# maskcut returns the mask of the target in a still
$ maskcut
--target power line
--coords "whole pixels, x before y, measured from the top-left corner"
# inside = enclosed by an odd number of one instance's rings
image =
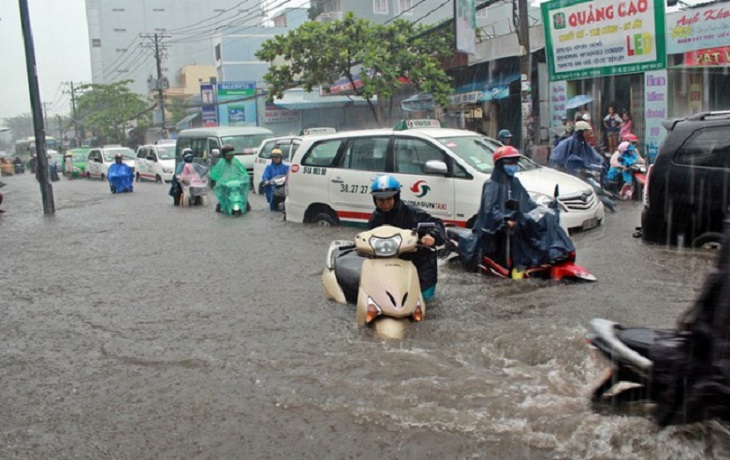
[[[393,21],[402,16],[406,13],[413,10],[427,0],[420,0],[419,2],[413,5],[409,8],[400,12],[399,14],[385,21],[384,24],[387,24]]]

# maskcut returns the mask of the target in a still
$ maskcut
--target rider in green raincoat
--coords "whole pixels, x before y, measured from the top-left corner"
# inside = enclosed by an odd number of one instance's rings
[[[210,173],[210,183],[218,200],[217,211],[231,214],[235,211],[240,211],[242,214],[248,211],[248,196],[250,188],[250,177],[246,169],[234,156],[234,147],[230,145],[224,145],[221,150],[224,156],[222,160],[218,161],[212,169]]]

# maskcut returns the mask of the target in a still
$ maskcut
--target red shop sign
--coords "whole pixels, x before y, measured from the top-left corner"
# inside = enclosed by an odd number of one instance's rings
[[[719,47],[688,52],[685,53],[685,66],[707,66],[730,65],[730,46],[726,46],[724,47]]]

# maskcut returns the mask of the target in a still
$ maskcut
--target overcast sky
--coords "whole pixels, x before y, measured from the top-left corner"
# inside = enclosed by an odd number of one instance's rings
[[[47,110],[49,117],[56,114],[65,115],[71,113],[70,96],[64,93],[68,88],[61,83],[71,81],[78,82],[90,82],[91,76],[87,26],[84,0],[28,0],[42,102],[46,103]],[[25,55],[18,0],[0,0],[0,47],[2,45],[3,69],[0,75],[0,119],[31,112],[28,87]]]

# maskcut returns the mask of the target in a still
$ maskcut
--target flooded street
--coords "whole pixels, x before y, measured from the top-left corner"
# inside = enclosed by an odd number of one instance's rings
[[[464,272],[457,263],[441,267],[437,292],[424,322],[412,325],[403,340],[385,340],[355,325],[355,308],[324,300],[320,278],[328,245],[332,239],[352,239],[354,228],[321,228],[284,222],[279,214],[269,213],[263,196],[251,196],[253,212],[238,219],[214,213],[213,206],[179,209],[172,206],[165,185],[137,183],[133,194],[112,195],[104,183],[83,180],[55,182],[56,216],[43,216],[38,185],[30,174],[8,177],[0,224],[3,264],[0,321],[0,458],[561,458],[727,458],[730,454],[729,426],[715,422],[659,429],[645,409],[617,412],[592,408],[588,395],[601,370],[584,341],[589,318],[603,317],[629,325],[672,327],[679,313],[692,304],[712,259],[713,252],[680,251],[646,244],[630,236],[640,219],[640,203],[625,203],[596,230],[574,236],[579,262],[599,278],[595,284],[554,284],[546,282],[498,280]]]

